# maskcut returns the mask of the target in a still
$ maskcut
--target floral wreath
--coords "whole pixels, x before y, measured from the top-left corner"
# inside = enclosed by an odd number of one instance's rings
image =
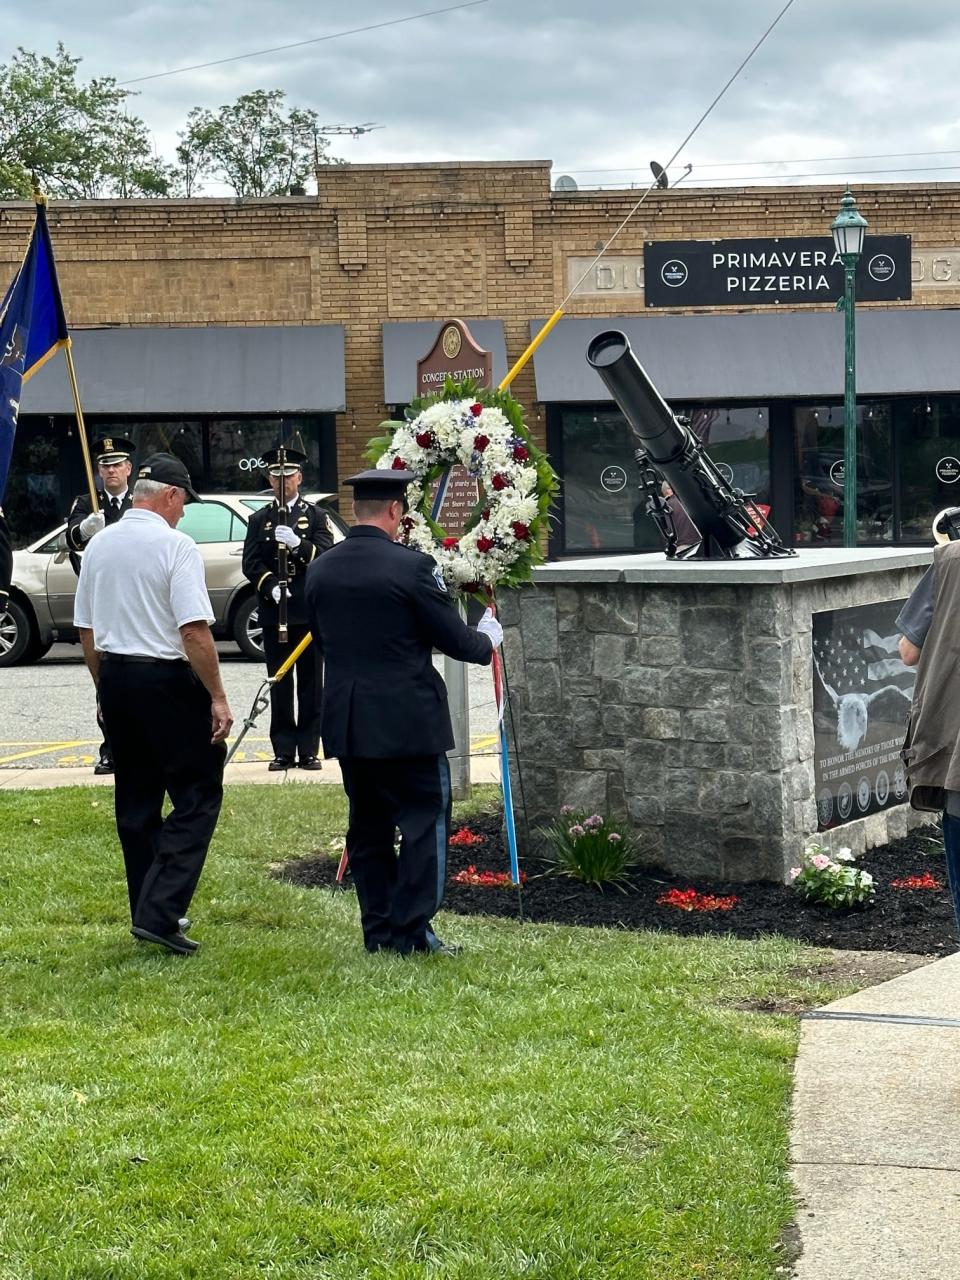
[[[490,594],[496,585],[513,586],[530,579],[533,566],[542,560],[538,539],[558,487],[556,476],[545,456],[531,441],[519,404],[506,392],[478,389],[474,382],[455,383],[447,379],[441,394],[413,403],[402,422],[383,422],[384,434],[370,441],[365,457],[379,469],[406,469],[417,475],[406,491],[410,510],[402,519],[399,540],[433,557],[448,589],[466,594]],[[461,537],[450,537],[430,515],[433,483],[459,463],[479,482],[480,496]]]

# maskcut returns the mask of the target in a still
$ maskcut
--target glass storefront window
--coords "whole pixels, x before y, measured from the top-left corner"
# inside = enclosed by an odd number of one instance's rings
[[[898,401],[896,408],[897,441],[900,464],[900,539],[909,542],[931,543],[932,518],[943,508],[960,504],[960,398],[942,396]]]
[[[794,410],[796,461],[796,507],[794,540],[798,544],[843,545],[843,492],[844,436],[843,409],[841,405],[802,406]],[[865,543],[892,542],[894,535],[891,410],[889,402],[857,404],[857,541]]]

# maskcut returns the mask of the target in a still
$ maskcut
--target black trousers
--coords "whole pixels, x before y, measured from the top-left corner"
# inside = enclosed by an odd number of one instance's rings
[[[270,690],[271,711],[270,738],[275,755],[302,759],[319,754],[320,736],[320,701],[322,690],[322,663],[316,643],[311,643],[286,676]],[[265,623],[262,632],[268,674],[272,676],[310,629],[305,624],[291,624],[288,628],[288,642],[281,645],[277,640],[276,623]]]
[[[159,935],[175,932],[196,888],[221,809],[225,743],[211,744],[211,705],[208,693],[186,662],[132,662],[105,656],[100,667],[99,691],[102,712],[114,755],[116,824],[123,851],[132,922]],[[174,806],[165,819],[162,814],[165,793]]]
[[[370,950],[388,946],[404,953],[429,949],[430,921],[443,899],[452,800],[448,759],[445,755],[386,759],[341,757],[339,762],[349,805],[347,844],[350,871],[357,889],[365,947]],[[401,839],[398,853],[394,848],[395,833],[399,828]]]

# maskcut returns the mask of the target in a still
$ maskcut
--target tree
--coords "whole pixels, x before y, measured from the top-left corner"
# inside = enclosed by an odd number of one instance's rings
[[[281,90],[259,90],[240,96],[235,103],[222,106],[215,112],[195,107],[187,117],[185,130],[178,134],[178,167],[175,172],[175,190],[184,196],[195,194],[203,177],[212,177],[229,185],[239,198],[288,194],[292,187],[303,186],[317,164],[339,162],[326,154],[327,141],[319,135],[316,111],[286,107],[286,94]]]

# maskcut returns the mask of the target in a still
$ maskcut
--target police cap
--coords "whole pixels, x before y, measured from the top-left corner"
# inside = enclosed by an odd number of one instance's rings
[[[98,464],[108,465],[125,461],[130,461],[135,451],[135,446],[132,441],[117,435],[105,435],[98,438],[93,445],[93,452],[95,460]]]
[[[355,501],[404,499],[407,486],[417,478],[416,473],[403,469],[371,469],[356,474],[344,480],[344,484],[353,488]]]
[[[280,460],[280,449],[269,450],[263,453],[262,458],[270,476],[293,475],[302,470],[302,464],[307,461],[307,455],[302,451],[292,448],[284,449],[285,461],[281,468]]]
[[[143,461],[138,470],[138,479],[152,480],[158,483],[183,488],[187,495],[187,503],[202,501],[192,486],[190,475],[184,463],[173,455],[165,452],[159,452],[151,455]]]

